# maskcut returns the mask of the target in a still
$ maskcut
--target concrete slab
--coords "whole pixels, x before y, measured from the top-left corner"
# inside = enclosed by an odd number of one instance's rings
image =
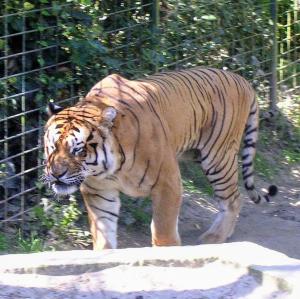
[[[74,298],[78,299],[87,298],[123,298],[127,299],[170,298],[191,299],[210,298],[256,298],[300,298],[300,260],[292,259],[282,254],[248,242],[179,247],[140,248],[109,250],[100,252],[86,251],[49,252],[0,256],[0,298],[28,298],[32,299],[49,298]]]

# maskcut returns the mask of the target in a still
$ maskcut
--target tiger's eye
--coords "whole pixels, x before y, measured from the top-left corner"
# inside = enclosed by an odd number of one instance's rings
[[[79,152],[78,151],[77,156],[82,157],[86,157],[87,153],[86,149],[84,148]]]
[[[76,149],[73,149],[72,154],[73,155],[77,157],[85,157],[87,153],[86,150],[86,148],[84,147],[79,149],[74,148]]]

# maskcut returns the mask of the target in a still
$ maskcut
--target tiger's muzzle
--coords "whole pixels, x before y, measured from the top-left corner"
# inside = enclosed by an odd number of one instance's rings
[[[53,172],[51,168],[49,170],[49,167],[45,174],[43,177],[43,181],[51,185],[52,189],[56,194],[61,195],[69,195],[77,191],[80,185],[84,180],[84,178],[80,173],[80,172],[76,174],[70,174],[67,169],[62,172],[59,175],[57,172]]]

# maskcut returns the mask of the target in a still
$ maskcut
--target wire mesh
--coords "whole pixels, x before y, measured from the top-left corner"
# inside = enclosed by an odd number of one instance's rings
[[[134,0],[92,1],[93,5],[77,6],[62,0],[47,7],[48,1],[35,1],[36,6],[27,1],[13,1],[4,0],[0,8],[0,188],[0,225],[24,221],[24,216],[40,199],[41,185],[38,180],[42,166],[42,126],[45,120],[44,111],[47,101],[52,98],[63,105],[67,105],[77,100],[79,88],[83,90],[91,86],[97,80],[111,72],[118,72],[131,78],[139,77],[158,71],[190,67],[198,65],[220,67],[238,72],[251,81],[258,91],[262,106],[269,106],[270,86],[279,93],[279,100],[299,94],[300,82],[299,9],[297,1],[277,1],[277,13],[278,26],[274,33],[274,17],[271,13],[270,5],[276,1],[269,0],[259,1],[243,0],[239,1],[169,0],[156,1]],[[275,61],[277,82],[271,80]],[[95,61],[85,54],[94,50]],[[89,15],[93,15],[97,22],[93,22]],[[80,85],[83,81],[87,82],[84,87]],[[83,73],[81,64],[86,65]],[[95,70],[100,70],[95,76]],[[84,35],[88,41],[82,39]]]
[[[38,180],[42,165],[42,151],[41,147],[43,116],[45,105],[49,97],[54,97],[58,91],[55,87],[51,92],[45,87],[49,82],[44,81],[55,73],[59,72],[59,68],[70,67],[70,63],[65,56],[60,57],[61,48],[57,38],[59,34],[58,19],[60,12],[67,7],[66,5],[56,6],[41,6],[37,8],[31,7],[29,2],[19,1],[13,5],[10,1],[4,1],[1,11],[0,20],[0,109],[0,218],[1,224],[11,222],[23,222],[25,212],[39,200],[39,187]],[[63,97],[68,98],[72,96],[71,87],[64,87],[69,90]],[[40,26],[35,26],[38,21]]]
[[[278,76],[278,90],[284,95],[299,95],[300,82],[300,47],[299,43],[300,35],[300,18],[299,20],[300,11],[299,2],[295,1],[292,9],[284,10],[281,9],[278,14],[278,19],[280,26],[277,43],[278,43],[278,66],[277,70]]]

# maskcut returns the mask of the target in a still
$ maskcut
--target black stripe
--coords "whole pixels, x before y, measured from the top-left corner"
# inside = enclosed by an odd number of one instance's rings
[[[228,177],[226,181],[222,181],[222,182],[215,184],[218,185],[222,185],[228,183],[228,181],[230,181],[232,177],[236,174],[237,170],[237,168],[235,168],[232,174]],[[228,171],[224,176],[215,180],[209,182],[212,184],[214,184],[219,181],[222,180],[227,177],[227,176],[230,171]]]
[[[102,148],[104,155],[105,160],[103,161],[102,162],[105,170],[106,170],[108,169],[107,164],[107,153],[106,148],[104,142],[102,145]],[[105,140],[102,141],[105,142]]]
[[[243,178],[244,176],[247,172],[249,169],[250,168],[243,168],[242,172]]]
[[[98,164],[98,157],[97,148],[96,150],[98,143],[90,143],[89,146],[91,146],[93,148],[96,158],[95,156],[95,161],[93,162],[85,162],[86,165],[90,165],[97,166]]]
[[[251,129],[252,124],[246,124],[245,129],[244,127],[244,132],[246,132],[250,127]]]
[[[244,181],[245,180],[250,177],[253,176],[253,172],[251,172],[248,174],[243,176]]]
[[[169,96],[165,90],[164,82],[165,83],[169,85],[167,81],[165,80],[162,81],[156,78],[150,77],[152,78],[150,78],[146,80],[152,83],[150,84],[156,84],[158,85],[160,89],[163,93],[165,97],[169,102],[169,99],[170,101]]]
[[[93,139],[93,134],[91,131],[86,141],[87,142],[88,142]]]
[[[158,182],[159,180],[160,175],[162,167],[162,165],[161,165],[158,172],[156,179],[151,188],[151,190],[154,189],[154,188]]]
[[[223,127],[224,129],[224,124],[226,111],[226,107],[225,98],[222,92],[218,89],[219,96],[221,97],[223,101],[224,111],[224,116],[222,120],[222,124],[220,132],[221,134]],[[225,143],[227,139],[228,134],[226,134],[226,135],[223,139],[223,140],[219,146],[217,150],[214,151],[214,157],[211,162],[212,163],[213,163]],[[230,133],[233,126],[233,121],[231,121],[230,124],[230,126],[227,131],[228,132]],[[217,138],[214,140],[217,141],[220,137],[221,135],[219,134]],[[234,105],[233,107],[233,116],[234,114]]]
[[[193,85],[190,80],[191,79],[195,82],[198,87],[198,90],[201,94],[203,99],[204,97],[200,89],[201,87],[199,83],[190,73],[186,72],[185,72],[188,76],[188,77],[183,75],[183,71],[182,73],[181,71],[179,74],[185,78],[189,83],[193,91],[193,95],[194,95],[198,104],[199,104],[203,115],[202,115],[203,117],[204,113],[205,110],[201,102],[201,100],[197,95],[197,91],[195,90]],[[193,98],[192,93],[187,86],[188,89],[190,93],[191,97],[192,100]],[[195,127],[196,129],[196,124]]]
[[[188,81],[190,86],[193,90],[194,94],[196,94],[194,89],[193,88],[193,87],[189,79],[180,72],[178,73],[174,73],[170,74],[178,78],[183,84],[187,89],[190,95],[190,98],[193,99],[193,95],[189,87],[186,82],[187,81]],[[180,77],[182,76],[183,78]]]
[[[193,74],[200,79],[201,79],[205,86],[204,86],[200,84],[198,85],[201,90],[202,88],[202,91],[206,94],[206,98],[208,99],[211,104],[212,102],[212,98],[210,94],[205,87],[206,86],[207,86],[205,82],[204,83],[204,78],[206,81],[206,78],[201,77],[198,73],[192,70],[189,70],[189,72]],[[203,93],[199,90],[203,97],[204,99]]]
[[[211,88],[214,94],[216,94],[215,86],[212,84],[211,83],[206,77],[201,77],[199,74],[199,72],[203,74],[208,77],[212,82],[213,80],[213,78],[208,74],[204,71],[202,70],[197,69],[194,73],[197,73],[198,75],[199,76],[204,79],[205,79],[205,80]]]
[[[98,173],[92,175],[94,176],[98,176],[103,174],[104,172],[105,174],[105,171],[101,171]]]
[[[251,112],[254,107],[255,107],[255,113],[257,109],[257,107],[256,98],[254,97],[251,104],[250,109]]]
[[[116,202],[116,200],[114,199],[110,199],[101,195],[96,193],[97,194],[93,193],[89,193],[89,195],[98,197],[106,201],[111,202]],[[94,190],[96,190],[95,188]]]
[[[135,114],[135,113],[128,109],[129,112],[131,113],[135,120],[137,125],[137,136],[135,144],[134,143],[133,157],[132,166],[131,164],[130,171],[133,167],[135,162],[137,149],[138,145],[140,141],[140,126],[139,119]]]
[[[224,124],[226,115],[226,107],[224,95],[221,93],[220,93],[219,89],[217,89],[220,100],[222,100],[224,109],[223,111],[223,115],[220,128],[218,133],[214,139],[214,141],[220,140],[219,139],[222,133],[224,128]],[[204,158],[203,156],[204,161],[210,153],[214,146],[215,142],[213,142],[211,147],[208,151],[208,153]],[[217,151],[218,152],[221,148],[225,141],[225,138],[224,138],[222,143],[219,147]],[[233,123],[234,122],[231,122],[230,127],[230,129]],[[205,146],[200,150],[202,151],[205,147]],[[213,132],[215,131],[213,130],[212,130]]]
[[[106,219],[112,222],[116,222],[114,220],[106,216],[100,216],[96,218],[99,219]]]
[[[118,169],[115,171],[120,171],[122,169],[124,162],[125,164],[126,158],[123,148],[121,144],[115,134],[115,137],[119,146],[119,152],[121,155],[121,160],[120,165]]]
[[[242,156],[242,160],[243,160],[247,159],[250,155],[251,154],[246,154]]]
[[[249,131],[244,132],[247,134],[245,135],[248,135],[252,133],[257,131],[257,128],[254,128]]]
[[[235,189],[231,194],[225,197],[224,197],[217,195],[215,196],[223,200],[227,200],[231,197],[236,193],[240,191],[237,189]]]
[[[243,168],[252,166],[253,162],[252,164],[252,161],[251,161],[247,163],[243,163],[242,166]]]
[[[102,93],[103,95],[108,97],[112,100],[114,100],[121,104],[126,106],[127,107],[131,108],[131,107],[127,102],[120,98],[113,96],[109,93],[103,91]]]
[[[156,117],[159,121],[164,134],[166,139],[168,140],[168,136],[165,130],[165,128],[161,119],[159,115],[152,104],[151,101],[147,101],[147,103],[151,106],[152,110]],[[144,86],[149,96],[153,99],[154,99],[155,102],[157,102],[156,98],[155,100],[156,95],[151,92],[146,86]]]
[[[143,175],[139,183],[139,187],[140,187],[144,180],[147,172],[149,168],[150,162],[150,160],[148,160],[147,163],[147,165]]]
[[[237,184],[235,183],[231,184],[230,185],[225,187],[221,189],[214,189],[214,192],[220,192],[224,191],[233,186]]]
[[[100,211],[108,214],[117,218],[119,217],[119,215],[114,213],[100,208],[93,205],[89,204],[89,206]]]
[[[202,153],[202,151],[207,145],[211,139],[212,135],[213,136],[217,120],[218,114],[217,110],[216,112],[214,106],[212,106],[212,116],[211,127],[210,125],[211,130],[210,134],[204,144],[200,150]],[[200,143],[201,139],[201,137],[203,136],[200,136],[198,144],[197,145],[197,149]],[[202,160],[204,160],[203,158]]]
[[[85,185],[90,189],[97,191],[99,191],[99,190],[93,187],[92,187],[85,182],[82,184]]]
[[[239,85],[238,80],[236,80],[236,78],[233,73],[229,72],[227,74],[231,77],[234,82],[235,83],[237,92],[239,97],[241,96],[239,87],[240,83]]]
[[[148,81],[150,78],[150,80],[154,80],[154,77],[157,81],[161,82],[162,80],[162,82],[167,84],[170,88],[172,91],[172,89],[175,90],[177,89],[177,86],[173,84],[173,83],[168,80],[168,74],[157,74],[154,76],[152,76],[148,78],[147,77],[145,81]],[[162,77],[161,81],[156,77]]]
[[[244,185],[247,191],[248,190],[254,190],[255,189],[254,185],[248,186],[246,182]]]
[[[222,70],[219,70],[222,75],[223,75],[229,86],[231,85],[229,80],[228,79],[227,74],[229,73]]]
[[[206,175],[214,175],[218,174],[223,171],[230,161],[229,159],[227,162],[228,163],[225,163],[223,167],[217,170],[215,169],[216,170],[212,173],[209,173],[209,172],[213,166],[210,168],[209,169],[206,173]],[[231,169],[235,161],[235,159],[236,155],[235,155],[229,168],[230,169]]]
[[[201,89],[204,87],[200,85],[199,81],[194,78],[193,75],[196,75],[192,72],[185,72],[185,73],[190,76],[188,77],[190,78],[195,82],[198,88],[198,90],[200,93],[203,99],[205,98],[203,93]],[[202,103],[199,99],[197,95],[197,93],[194,89],[192,85],[188,79],[187,79],[191,85],[193,89],[194,93],[196,96],[197,101],[201,107],[201,110],[204,111],[204,106],[203,108]],[[183,76],[182,72],[181,75]]]
[[[221,83],[226,94],[227,94],[227,90],[222,79],[221,79],[219,71],[217,71],[214,69],[209,68],[206,70],[208,70],[215,74],[219,79]]]
[[[250,143],[248,142],[244,142],[244,148],[252,147],[255,148],[256,147],[256,143],[254,142]]]
[[[117,80],[112,77],[111,79],[118,85],[118,89],[117,87],[110,87],[113,88],[117,88],[120,92],[120,93],[124,94],[128,96],[143,110],[144,110],[144,108],[142,104],[134,97],[133,98],[132,94],[128,93],[129,92],[123,91],[125,90],[120,88],[125,87],[126,87],[135,92],[137,92],[134,89],[125,83],[124,82],[121,86],[120,81]]]

